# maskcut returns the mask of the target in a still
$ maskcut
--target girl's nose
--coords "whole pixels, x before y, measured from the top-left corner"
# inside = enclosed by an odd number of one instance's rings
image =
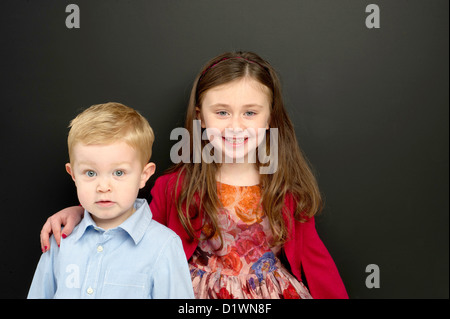
[[[231,133],[237,133],[242,132],[244,128],[242,123],[242,119],[238,116],[233,116],[230,123],[229,128],[231,131],[232,129]]]

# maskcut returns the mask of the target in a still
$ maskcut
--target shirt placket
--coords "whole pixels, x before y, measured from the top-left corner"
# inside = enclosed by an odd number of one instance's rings
[[[92,299],[99,298],[99,290],[103,282],[104,272],[102,268],[102,264],[104,260],[107,249],[108,244],[107,243],[111,238],[109,233],[101,229],[96,228],[95,230],[100,233],[101,233],[98,240],[95,245],[91,250],[92,254],[88,267],[84,284],[82,292],[83,298]]]

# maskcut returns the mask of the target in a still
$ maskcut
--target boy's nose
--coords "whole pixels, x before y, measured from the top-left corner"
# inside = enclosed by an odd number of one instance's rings
[[[111,191],[111,187],[109,181],[106,179],[100,179],[98,184],[97,187],[97,192],[107,192]]]

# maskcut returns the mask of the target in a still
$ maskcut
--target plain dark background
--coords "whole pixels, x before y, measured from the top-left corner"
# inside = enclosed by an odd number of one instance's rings
[[[149,190],[157,177],[170,166],[171,130],[183,125],[184,112],[194,77],[207,60],[225,51],[238,50],[254,51],[270,61],[278,71],[282,81],[286,106],[294,123],[299,142],[316,172],[325,200],[325,209],[317,219],[318,232],[335,260],[351,298],[449,298],[449,44],[449,1],[359,0],[259,0],[105,1],[8,0],[1,3],[0,38],[1,91],[0,120],[1,227],[0,298],[25,298],[40,254],[39,232],[47,217],[65,207],[78,204],[74,184],[63,168],[68,159],[66,141],[68,122],[82,109],[98,103],[117,101],[138,109],[149,121],[156,133],[153,161],[157,163],[157,173],[150,181],[144,195],[149,198]],[[71,3],[79,4],[81,14],[81,29],[67,29],[65,7]],[[381,12],[381,29],[367,29],[365,7],[371,3],[379,5]],[[365,284],[367,264],[377,264],[380,269],[380,288],[368,289]]]

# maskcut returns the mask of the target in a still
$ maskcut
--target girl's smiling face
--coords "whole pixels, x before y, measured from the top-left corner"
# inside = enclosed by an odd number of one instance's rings
[[[241,163],[248,162],[248,155],[251,153],[255,154],[256,148],[262,141],[265,135],[265,130],[269,129],[270,109],[271,100],[268,88],[249,76],[244,78],[212,88],[205,92],[203,100],[201,104],[201,108],[196,108],[198,117],[201,121],[202,128],[206,128],[209,139],[214,148],[222,153],[222,158],[226,163],[235,162]]]

